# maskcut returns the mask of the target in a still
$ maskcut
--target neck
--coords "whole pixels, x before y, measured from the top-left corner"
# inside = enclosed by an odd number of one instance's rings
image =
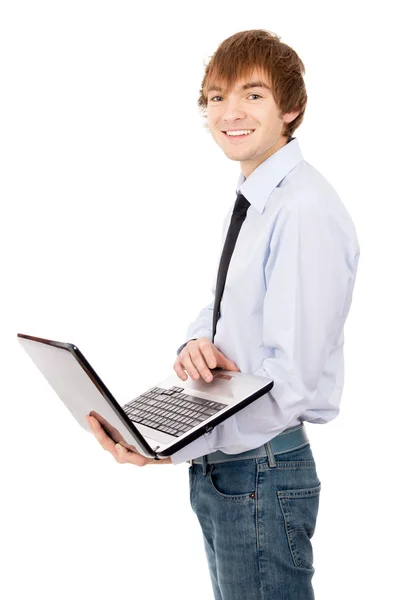
[[[247,179],[252,172],[269,157],[276,152],[281,148],[287,144],[291,140],[286,136],[280,136],[275,144],[269,148],[266,152],[252,161],[244,161],[240,163],[241,171],[246,178]]]

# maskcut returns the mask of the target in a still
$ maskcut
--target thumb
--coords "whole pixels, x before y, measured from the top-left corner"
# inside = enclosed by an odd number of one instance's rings
[[[225,370],[236,371],[240,371],[236,364],[232,361],[228,359],[227,359],[226,363]]]
[[[239,370],[235,363],[231,360],[226,357],[222,352],[218,350],[219,356],[218,355],[217,365],[222,368],[226,370],[235,371],[239,371]]]
[[[122,458],[127,453],[127,449],[123,446],[119,444],[116,444],[115,447],[116,450],[119,458]]]

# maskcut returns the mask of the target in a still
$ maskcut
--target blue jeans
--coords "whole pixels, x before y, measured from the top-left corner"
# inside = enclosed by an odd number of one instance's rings
[[[276,466],[270,466],[267,457],[245,459],[215,464],[193,465],[189,467],[190,504],[201,526],[215,600],[314,600],[314,592],[311,582],[314,572],[311,539],[314,533],[318,511],[321,484],[318,478],[310,443],[300,448],[275,455]]]

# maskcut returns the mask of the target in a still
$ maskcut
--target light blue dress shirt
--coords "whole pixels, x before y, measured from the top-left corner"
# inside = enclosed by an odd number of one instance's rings
[[[230,454],[244,452],[262,445],[283,431],[302,422],[327,423],[339,414],[344,378],[344,325],[350,308],[360,252],[355,227],[347,210],[333,187],[313,166],[303,159],[297,138],[293,139],[258,166],[246,180],[241,172],[237,187],[250,203],[246,218],[242,225],[230,263],[221,303],[214,343],[242,372],[271,378],[275,382],[272,390],[171,456],[172,464],[178,464],[217,450]],[[217,271],[234,204],[234,197],[223,224],[222,244],[215,270],[211,302],[202,309],[187,329],[186,340],[203,337],[212,338],[212,323]]]

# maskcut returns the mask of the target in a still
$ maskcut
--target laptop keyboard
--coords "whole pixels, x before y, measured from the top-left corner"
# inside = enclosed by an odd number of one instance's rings
[[[124,405],[123,409],[133,422],[142,424],[177,437],[221,410],[226,404],[207,400],[188,395],[183,392],[184,388],[174,387],[167,389],[156,387],[152,388],[137,398]]]

